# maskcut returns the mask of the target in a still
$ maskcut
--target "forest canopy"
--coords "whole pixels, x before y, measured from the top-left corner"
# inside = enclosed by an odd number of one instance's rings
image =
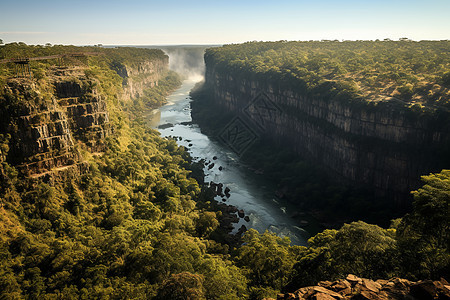
[[[376,102],[389,100],[400,101],[410,106],[416,105],[418,108],[440,106],[450,107],[450,41],[423,41],[417,42],[409,40],[394,41],[387,40],[383,41],[330,41],[290,42],[286,41],[270,42],[249,42],[242,44],[233,44],[207,50],[205,57],[206,64],[215,65],[218,70],[227,70],[238,76],[269,80],[303,93],[326,99],[359,100],[363,99],[369,102]]]

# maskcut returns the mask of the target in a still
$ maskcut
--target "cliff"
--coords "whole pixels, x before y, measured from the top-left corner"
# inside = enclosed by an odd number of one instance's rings
[[[167,56],[162,59],[149,61],[138,62],[133,66],[115,62],[112,67],[123,80],[124,93],[123,98],[129,100],[134,98],[138,98],[143,95],[144,90],[152,87],[157,86],[162,74],[168,71],[169,60]]]
[[[301,156],[325,168],[334,176],[359,185],[370,187],[379,195],[394,198],[399,204],[409,198],[409,192],[419,187],[421,175],[439,171],[450,166],[450,119],[447,111],[431,112],[415,111],[400,104],[395,99],[373,103],[361,103],[336,99],[324,99],[301,93],[295,85],[253,73],[233,71],[218,64],[213,55],[205,58],[206,64],[205,84],[212,92],[211,98],[217,104],[245,120],[254,131],[270,139],[278,144],[294,150]]]
[[[158,84],[158,81],[168,69],[168,57],[163,55],[162,58],[153,58],[129,64],[122,64],[122,69],[112,68],[116,73],[109,69],[108,79],[103,78],[104,74],[95,68],[91,69],[88,65],[68,66],[51,66],[45,69],[45,77],[40,79],[24,77],[7,79],[1,98],[2,105],[1,112],[3,129],[0,133],[10,136],[8,156],[2,155],[7,162],[15,166],[28,177],[52,179],[74,177],[86,171],[88,165],[81,153],[83,149],[95,154],[105,150],[105,138],[113,133],[114,129],[110,120],[110,110],[121,109],[114,101],[113,97],[125,102],[143,95],[145,90]],[[122,77],[123,89],[110,94],[105,86],[117,74]]]
[[[80,173],[85,165],[79,151],[76,147],[76,142],[73,131],[83,120],[86,127],[92,127],[96,125],[93,119],[96,113],[87,114],[81,110],[76,111],[81,92],[81,86],[75,83],[55,82],[57,92],[50,97],[39,92],[34,82],[22,79],[12,79],[7,82],[5,92],[7,101],[12,102],[20,99],[13,109],[8,109],[5,114],[10,114],[9,119],[5,127],[6,131],[11,137],[9,145],[10,150],[6,160],[30,177],[38,177],[60,172],[67,174],[71,172],[73,176]],[[93,109],[90,103],[80,103],[80,107]],[[86,122],[88,118],[92,118],[91,123]]]

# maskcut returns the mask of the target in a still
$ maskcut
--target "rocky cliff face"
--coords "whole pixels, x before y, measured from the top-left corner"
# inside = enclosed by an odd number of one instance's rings
[[[352,182],[372,187],[380,195],[388,195],[401,202],[408,197],[410,191],[416,189],[420,183],[420,176],[449,167],[450,131],[448,114],[443,118],[421,115],[391,102],[374,105],[347,103],[310,98],[297,92],[291,87],[278,85],[273,82],[241,77],[237,74],[228,74],[218,70],[212,62],[206,64],[206,85],[213,89],[214,101],[228,110],[240,115],[256,130],[280,144],[292,148],[302,156],[320,164],[332,173]]]
[[[112,127],[109,121],[109,114],[107,108],[105,96],[98,93],[96,86],[99,83],[93,79],[86,79],[83,74],[69,79],[63,78],[55,78],[54,84],[56,100],[58,104],[64,111],[67,118],[70,129],[75,138],[85,143],[91,152],[100,152],[104,150],[104,138],[112,133]]]
[[[58,173],[71,174],[75,176],[84,170],[86,166],[76,146],[78,140],[83,141],[92,152],[102,151],[103,147],[102,139],[111,133],[111,129],[105,102],[93,86],[91,81],[86,79],[79,69],[65,70],[64,74],[53,74],[51,83],[54,87],[54,94],[41,95],[34,82],[22,79],[14,79],[9,81],[6,88],[9,94],[20,99],[20,104],[11,119],[7,129],[11,136],[10,148],[8,160],[29,176],[36,177],[51,175]]]
[[[157,86],[160,78],[163,73],[168,70],[168,63],[169,65],[168,56],[164,60],[160,60],[146,61],[140,63],[136,66],[132,67],[121,64],[115,67],[116,72],[123,78],[124,95],[124,99],[128,99],[137,98],[143,95],[143,91],[147,88]]]
[[[80,145],[92,153],[101,152],[105,149],[105,138],[113,132],[113,127],[110,122],[105,95],[100,94],[97,87],[99,83],[97,79],[85,76],[84,67],[66,67],[49,70],[45,88],[27,78],[10,79],[6,85],[4,104],[2,115],[6,116],[7,120],[3,120],[6,128],[5,133],[10,133],[9,150],[6,160],[14,165],[29,177],[38,178],[56,179],[60,177],[77,176],[86,170],[87,164],[83,159],[79,150]],[[136,68],[124,67],[115,71],[124,79],[124,94],[119,96],[125,100],[143,95],[144,89],[157,85],[161,75],[167,68],[168,60],[154,60],[140,63]],[[5,155],[0,155],[2,161]]]

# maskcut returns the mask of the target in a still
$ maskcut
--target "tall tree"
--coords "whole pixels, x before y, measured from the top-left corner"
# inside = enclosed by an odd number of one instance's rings
[[[402,266],[407,276],[414,278],[434,278],[445,277],[449,275],[450,265],[450,236],[449,232],[450,226],[450,170],[442,170],[442,173],[432,174],[426,176],[422,176],[422,180],[426,183],[423,187],[413,192],[414,198],[414,208],[412,213],[405,216],[399,226],[397,232],[397,236],[402,262]]]

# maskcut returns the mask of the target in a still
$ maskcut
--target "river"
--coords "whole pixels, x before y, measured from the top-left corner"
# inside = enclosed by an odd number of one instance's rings
[[[181,87],[168,97],[166,105],[147,114],[146,118],[150,126],[154,128],[164,125],[158,129],[162,137],[174,136],[183,138],[177,143],[187,148],[193,158],[197,160],[203,159],[207,162],[214,163],[214,167],[210,169],[205,165],[205,182],[223,183],[224,187],[229,187],[231,196],[227,199],[227,203],[244,210],[245,214],[249,216],[249,223],[242,218],[236,226],[234,232],[243,225],[249,228],[253,228],[262,233],[268,229],[280,236],[289,236],[292,244],[301,245],[306,245],[306,241],[309,236],[308,232],[301,228],[299,222],[291,217],[293,213],[297,213],[293,207],[274,196],[276,188],[262,176],[258,176],[251,170],[241,163],[238,156],[226,146],[202,133],[197,124],[192,124],[189,92],[201,78],[194,77],[184,81]],[[216,197],[216,201],[221,201],[222,197]]]

